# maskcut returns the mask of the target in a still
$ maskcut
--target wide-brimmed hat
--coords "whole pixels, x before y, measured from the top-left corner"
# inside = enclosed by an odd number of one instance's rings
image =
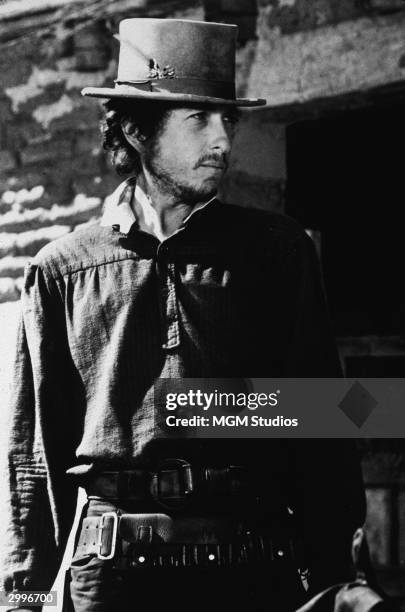
[[[103,98],[130,98],[206,104],[222,104],[238,106],[258,106],[266,103],[264,99],[236,98],[235,89],[235,58],[237,26],[229,24],[221,24],[187,20],[166,19],[134,18],[123,20],[120,24],[119,34],[120,48],[118,67],[118,76],[115,82],[115,87],[87,87],[82,90],[82,95]]]

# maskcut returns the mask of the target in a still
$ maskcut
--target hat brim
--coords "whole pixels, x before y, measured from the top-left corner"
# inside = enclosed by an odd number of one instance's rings
[[[116,88],[106,88],[86,87],[81,92],[83,96],[101,98],[121,98],[128,99],[157,100],[171,102],[180,102],[201,104],[224,105],[246,107],[262,106],[266,104],[266,100],[257,98],[243,98],[231,99],[219,98],[189,94],[153,92],[142,92],[138,91],[128,92],[124,92],[120,91]]]

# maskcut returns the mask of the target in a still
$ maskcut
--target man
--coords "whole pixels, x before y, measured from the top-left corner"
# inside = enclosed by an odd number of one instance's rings
[[[84,485],[89,498],[80,525],[71,572],[71,594],[75,611],[131,609],[145,599],[152,609],[215,608],[291,610],[302,602],[305,593],[297,571],[309,570],[310,592],[348,577],[351,535],[364,518],[364,501],[358,464],[351,444],[344,442],[178,439],[162,436],[154,418],[158,379],[340,376],[339,364],[326,313],[315,252],[310,239],[294,221],[278,215],[222,205],[215,195],[228,163],[238,106],[256,106],[265,101],[234,98],[235,27],[180,20],[131,19],[121,22],[119,72],[115,88],[85,88],[84,95],[107,98],[104,143],[118,171],[132,175],[111,197],[101,223],[45,246],[26,270],[10,436],[10,491],[5,590],[47,590],[52,584],[73,519],[78,484]]]

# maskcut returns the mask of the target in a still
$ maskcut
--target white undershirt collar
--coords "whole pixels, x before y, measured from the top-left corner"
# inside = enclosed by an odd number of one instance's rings
[[[136,182],[136,177],[131,177],[119,185],[111,195],[106,198],[104,205],[104,212],[101,221],[101,226],[112,226],[117,228],[122,234],[128,234],[133,224],[137,222],[137,218],[133,207],[134,199],[142,209],[145,222],[153,235],[153,208],[150,199]],[[204,208],[216,198],[214,195],[211,199],[203,203],[196,204],[189,214],[183,221],[181,226],[184,226],[196,212]]]

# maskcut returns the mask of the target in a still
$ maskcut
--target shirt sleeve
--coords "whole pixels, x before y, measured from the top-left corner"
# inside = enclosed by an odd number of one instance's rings
[[[38,266],[32,264],[27,267],[21,304],[22,312],[19,327],[8,417],[7,446],[2,472],[2,488],[4,492],[0,549],[1,587],[7,592],[14,590],[49,590],[57,574],[74,516],[77,497],[76,489],[65,474],[66,467],[71,463],[75,439],[75,433],[72,426],[74,413],[74,388],[72,363],[69,357],[61,298],[52,282]]]

